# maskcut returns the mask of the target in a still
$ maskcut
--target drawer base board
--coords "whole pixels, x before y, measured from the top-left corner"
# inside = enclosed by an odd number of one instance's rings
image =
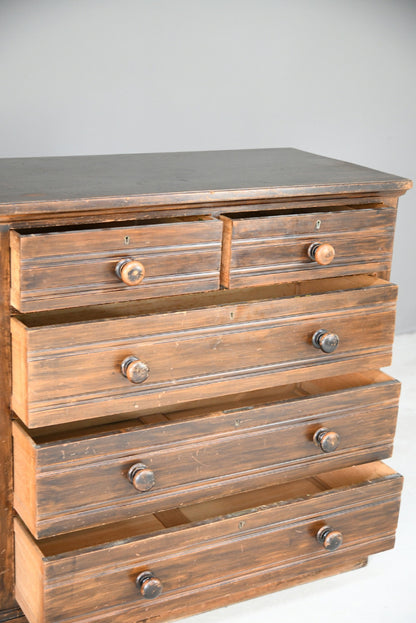
[[[12,621],[15,623],[27,623],[27,620],[20,609],[16,608],[17,609],[0,610],[0,623],[4,623],[8,621]]]
[[[158,623],[187,617],[247,600],[295,586],[361,568],[367,565],[368,560],[367,556],[363,555],[361,546],[361,554],[354,548],[346,552],[335,552],[328,558],[321,559],[318,566],[316,559],[301,562],[282,568],[267,570],[214,586],[203,591],[199,590],[187,595],[183,595],[159,605],[150,603],[148,608],[138,619],[134,609],[130,608],[117,611],[111,610],[106,617],[102,611],[96,617],[92,616],[87,619],[76,619],[77,623],[111,623]],[[29,623],[20,610],[12,612],[9,618],[0,618],[1,622],[12,621],[16,623]],[[383,539],[383,546],[374,548],[377,551],[392,548],[394,544],[394,538]]]
[[[339,556],[335,554],[332,560],[322,560],[322,564],[317,568],[316,560],[310,561],[305,561],[289,567],[269,570],[232,581],[225,582],[203,591],[199,590],[173,600],[168,600],[162,605],[150,604],[147,610],[138,618],[133,609],[127,609],[119,612],[111,611],[107,617],[101,612],[98,618],[78,619],[76,623],[124,623],[159,623],[187,617],[230,605],[305,583],[364,567],[369,560],[356,552],[352,555],[347,553]]]

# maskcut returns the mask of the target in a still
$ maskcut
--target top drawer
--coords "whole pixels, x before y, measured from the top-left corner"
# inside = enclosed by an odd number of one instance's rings
[[[221,275],[221,285],[227,288],[258,285],[266,285],[281,282],[373,272],[389,270],[390,266],[395,222],[395,208],[374,206],[367,207],[334,207],[309,211],[302,210],[277,213],[230,214],[222,217],[224,222],[224,242]]]
[[[191,218],[158,220],[127,227],[96,228],[38,233],[11,232],[11,303],[16,309],[25,312],[156,297],[218,289],[221,252],[222,222],[207,216]],[[133,259],[134,263],[122,262]]]

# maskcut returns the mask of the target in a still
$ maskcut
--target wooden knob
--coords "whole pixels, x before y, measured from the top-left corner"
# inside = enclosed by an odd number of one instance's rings
[[[337,347],[339,343],[339,337],[335,334],[323,329],[319,329],[319,330],[315,332],[312,338],[312,343],[314,347],[321,350],[326,353],[332,353]]]
[[[136,260],[130,258],[120,260],[115,269],[116,274],[121,281],[126,285],[131,286],[138,285],[143,279],[145,275],[145,269],[142,263]]]
[[[312,243],[308,249],[308,254],[311,259],[321,265],[326,265],[330,264],[333,260],[335,256],[335,251],[331,244],[325,243]]]
[[[334,451],[338,448],[340,441],[340,436],[335,432],[329,430],[325,428],[321,428],[314,433],[313,439],[314,443],[325,453],[329,453]]]
[[[153,599],[159,596],[162,592],[163,587],[161,581],[153,575],[153,573],[149,571],[146,571],[139,574],[136,579],[136,585],[140,592],[143,597],[147,599]]]
[[[128,479],[138,491],[145,492],[151,490],[155,485],[155,476],[153,471],[149,469],[146,465],[141,463],[137,463],[130,467],[128,474]]]
[[[342,545],[343,541],[342,533],[327,526],[323,526],[318,532],[316,536],[318,542],[322,544],[325,549],[329,551],[334,551],[338,549]]]
[[[121,364],[121,371],[123,375],[131,382],[135,384],[139,384],[143,382],[148,378],[150,371],[147,365],[139,360],[138,357],[130,356],[125,358]]]

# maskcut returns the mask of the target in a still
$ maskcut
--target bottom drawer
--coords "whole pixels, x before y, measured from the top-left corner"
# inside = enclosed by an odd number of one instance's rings
[[[15,520],[16,568],[16,598],[30,623],[57,623],[63,621],[82,623],[134,623],[172,619],[220,606],[364,564],[367,555],[393,547],[403,478],[383,463],[377,462],[324,473],[305,479],[141,517],[112,525],[39,541],[34,540],[19,519]]]

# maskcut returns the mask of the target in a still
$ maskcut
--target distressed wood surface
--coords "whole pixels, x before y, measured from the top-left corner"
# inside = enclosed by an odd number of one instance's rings
[[[304,212],[258,216],[258,212],[248,215],[222,216],[224,222],[223,265],[221,273],[221,284],[226,287],[236,287],[267,284],[304,279],[314,279],[341,275],[385,271],[390,269],[396,209],[387,207],[357,208],[338,210],[333,208],[326,211]],[[335,250],[335,257],[329,265],[321,266],[309,258],[308,251],[311,244],[318,243],[331,243]]]
[[[175,614],[175,603],[198,591],[201,598],[205,590],[238,580],[241,576],[292,568],[293,563],[306,563],[313,559],[316,569],[334,554],[325,550],[315,537],[319,528],[327,524],[342,532],[344,541],[338,552],[361,558],[393,546],[403,479],[386,466],[376,463],[319,476],[311,479],[256,492],[248,499],[245,494],[219,500],[222,516],[216,519],[210,514],[219,510],[210,503],[182,508],[183,516],[192,523],[162,529],[153,534],[128,538],[112,543],[103,543],[96,549],[91,549],[99,534],[89,531],[86,540],[81,536],[60,537],[36,544],[18,519],[15,524],[17,559],[16,589],[19,600],[31,623],[58,623],[61,619],[86,622],[95,617],[105,620],[111,614],[116,617],[123,611],[127,621],[137,621],[146,612],[165,612],[169,603],[171,619]],[[163,583],[163,594],[149,604],[139,594],[135,584],[135,577],[148,569]],[[252,507],[254,495],[258,507],[244,512],[249,503]],[[331,487],[331,477],[337,484],[337,488]]]
[[[0,463],[1,467],[0,480],[0,612],[15,607],[14,592],[14,561],[12,531],[12,446],[10,408],[10,401],[11,381],[10,377],[11,367],[9,303],[10,274],[9,267],[9,233],[7,227],[0,227],[0,380]]]
[[[265,405],[257,395],[254,403],[247,397],[240,401],[245,405],[239,408],[232,403],[213,413],[181,412],[158,416],[156,424],[146,423],[153,418],[144,418],[140,424],[127,422],[120,426],[96,427],[95,432],[86,430],[84,436],[68,439],[68,433],[57,439],[46,436],[34,441],[19,424],[14,423],[14,465],[15,481],[14,506],[33,534],[37,538],[124,519],[146,512],[155,512],[174,506],[275,484],[321,471],[388,457],[391,453],[396,421],[400,384],[386,375],[369,373],[334,378],[329,388],[325,380],[291,386],[273,402],[270,392],[265,398]],[[150,491],[137,492],[126,476],[130,467],[139,462],[144,464],[154,473],[155,485]],[[339,433],[340,445],[332,454],[325,454],[313,441],[314,433],[323,427]]]
[[[0,611],[0,622],[3,623],[9,621],[13,621],[13,623],[27,623],[27,619],[22,613],[22,611],[18,608],[14,608],[10,610],[4,610]]]
[[[80,213],[96,208],[133,207],[217,201],[271,199],[280,197],[391,191],[404,192],[412,186],[409,180],[349,163],[293,149],[246,150],[152,154],[140,154],[46,158],[25,158],[1,159],[0,164],[0,214],[10,219],[19,215],[35,217],[40,213],[61,213],[72,211]]]
[[[50,326],[28,328],[19,320],[12,318],[13,410],[30,427],[43,426],[131,411],[139,415],[146,410],[194,400],[258,389],[292,381],[288,374],[295,369],[297,380],[306,380],[308,370],[313,372],[314,367],[338,362],[341,367],[333,374],[350,372],[357,368],[357,358],[369,354],[384,355],[384,366],[389,365],[394,329],[396,286],[375,280],[373,285],[348,290],[348,297],[341,288],[362,284],[359,278],[345,281],[341,279],[319,285],[325,293],[314,293],[315,285],[303,284],[304,296],[295,296],[296,286],[288,287],[286,297],[282,298],[283,290],[272,290],[273,298],[231,304],[232,294],[219,305],[179,312]],[[120,373],[120,364],[128,356],[135,356],[151,370],[147,380],[139,385],[133,384]],[[340,345],[334,353],[327,354],[315,348],[311,340],[314,332],[323,327],[339,335]]]
[[[346,206],[353,206],[354,219],[362,219],[364,213],[376,209],[370,204],[384,204],[378,215],[371,211],[375,236],[366,235],[367,246],[357,225],[353,225],[355,243],[338,219],[338,231],[328,233],[337,237],[338,260],[344,263],[320,267],[314,276],[332,276],[340,272],[377,272],[379,277],[388,280],[390,272],[391,232],[382,220],[390,218],[397,205],[397,198],[411,187],[411,181],[349,164],[294,150],[246,150],[237,152],[205,152],[200,154],[153,154],[97,157],[9,159],[0,161],[0,222],[7,226],[1,235],[2,284],[0,316],[2,317],[1,350],[2,353],[0,383],[0,456],[4,467],[0,481],[0,619],[27,622],[15,608],[10,494],[11,494],[10,391],[8,226],[14,228],[12,248],[20,252],[22,240],[41,240],[42,234],[50,242],[53,238],[51,228],[57,234],[60,226],[63,242],[66,235],[61,227],[74,228],[79,235],[75,240],[70,232],[66,249],[56,247],[55,259],[42,252],[31,256],[29,253],[20,265],[20,257],[13,263],[15,305],[18,307],[21,287],[25,288],[29,298],[20,309],[56,309],[59,311],[32,312],[13,321],[18,339],[15,344],[14,378],[17,399],[15,407],[29,414],[28,403],[32,400],[32,370],[28,371],[28,354],[36,358],[30,362],[39,372],[43,360],[46,367],[48,348],[55,359],[48,371],[58,374],[57,379],[51,374],[48,384],[46,376],[41,381],[45,395],[56,392],[48,404],[38,401],[32,426],[49,426],[53,421],[60,425],[54,428],[56,435],[48,428],[49,437],[46,441],[46,429],[39,429],[35,448],[26,432],[22,436],[15,471],[19,474],[20,496],[32,510],[36,504],[38,468],[46,454],[40,459],[40,450],[53,452],[65,437],[69,448],[77,443],[77,452],[82,453],[81,427],[129,418],[122,430],[117,430],[117,421],[109,435],[102,430],[104,445],[114,435],[113,441],[126,440],[129,434],[130,444],[127,455],[121,456],[119,446],[107,451],[113,451],[116,462],[126,461],[133,452],[147,450],[147,457],[155,460],[159,457],[152,434],[158,431],[169,431],[173,443],[184,449],[178,470],[182,475],[186,466],[190,467],[190,478],[200,477],[209,482],[228,486],[218,471],[212,471],[209,460],[198,472],[195,467],[186,440],[192,445],[192,437],[186,437],[186,418],[190,424],[198,421],[200,440],[197,443],[206,458],[213,460],[216,448],[223,450],[231,446],[221,445],[237,439],[241,448],[252,448],[250,440],[255,433],[257,441],[264,433],[254,420],[250,425],[249,409],[245,410],[252,398],[255,403],[260,395],[271,396],[277,384],[294,384],[294,391],[302,391],[299,398],[318,401],[317,378],[326,377],[326,392],[337,393],[337,400],[342,398],[335,384],[335,375],[389,365],[392,334],[395,291],[383,285],[378,303],[373,294],[361,301],[361,308],[356,298],[346,312],[361,313],[366,325],[370,317],[369,343],[360,348],[356,345],[347,355],[340,350],[328,356],[316,350],[313,365],[295,347],[292,367],[284,365],[274,372],[266,369],[270,364],[260,352],[255,354],[253,374],[227,378],[222,381],[211,378],[210,357],[218,357],[218,346],[216,341],[209,347],[209,334],[215,335],[215,325],[207,322],[207,316],[197,315],[200,308],[218,308],[218,316],[212,314],[211,321],[220,320],[218,339],[243,330],[251,334],[262,331],[260,343],[250,342],[252,351],[276,348],[273,340],[281,340],[283,352],[289,352],[296,332],[276,333],[271,312],[285,316],[286,329],[293,320],[306,321],[306,317],[299,314],[295,299],[303,298],[311,303],[319,301],[319,293],[305,290],[302,283],[296,284],[291,294],[280,289],[274,295],[284,297],[283,304],[290,307],[272,310],[266,302],[263,317],[255,298],[248,288],[236,288],[237,294],[217,292],[209,299],[208,293],[174,295],[168,284],[168,291],[152,291],[149,296],[173,294],[157,299],[157,302],[142,299],[137,304],[125,302],[120,307],[104,304],[103,298],[65,298],[64,288],[74,288],[78,280],[86,279],[92,291],[97,284],[94,276],[104,281],[108,278],[94,271],[93,262],[78,264],[70,246],[80,249],[81,227],[90,226],[98,232],[119,225],[120,230],[146,223],[150,229],[152,218],[209,216],[235,218],[235,212],[245,213],[254,228],[249,212],[268,213],[272,220],[280,213],[284,220],[290,211],[297,214],[294,235],[305,241],[307,235],[300,224],[307,210],[336,219]],[[312,511],[308,500],[281,505],[277,518],[275,506],[260,511],[256,507],[262,501],[255,496],[257,488],[269,485],[264,469],[256,467],[256,452],[248,453],[252,473],[250,487],[242,502],[236,492],[244,482],[235,483],[227,490],[230,511],[239,515],[213,521],[205,518],[228,512],[221,499],[211,497],[203,504],[158,511],[144,520],[132,519],[82,531],[42,542],[46,549],[40,556],[33,547],[34,540],[27,534],[27,548],[23,543],[17,555],[24,578],[19,599],[30,610],[30,623],[46,623],[42,618],[46,607],[48,620],[61,621],[67,609],[79,605],[81,614],[73,623],[138,623],[180,617],[361,565],[369,554],[394,545],[394,530],[374,540],[356,542],[328,555],[326,551],[319,555],[294,561],[271,561],[268,552],[264,553],[267,567],[248,567],[249,551],[240,561],[244,571],[238,576],[239,559],[236,551],[227,550],[233,539],[241,549],[243,543],[251,543],[253,560],[266,544],[265,530],[275,530],[276,521],[288,521],[287,533],[296,544],[297,532],[290,532],[295,518]],[[69,377],[69,385],[75,393],[66,395],[67,378],[61,373],[60,363],[88,351],[98,335],[118,350],[120,342],[138,328],[132,325],[130,316],[136,317],[148,332],[147,346],[154,340],[157,342],[157,357],[166,359],[171,351],[163,351],[161,325],[152,327],[149,319],[172,320],[182,317],[184,325],[168,324],[165,338],[169,341],[176,330],[182,339],[179,340],[180,364],[173,355],[173,374],[165,362],[159,381],[153,385],[151,400],[157,397],[157,384],[162,382],[164,399],[136,407],[136,394],[122,404],[118,397],[105,398],[98,407],[97,394],[85,393],[86,401],[77,399],[77,381]],[[117,573],[126,564],[126,553],[137,564],[135,545],[151,544],[147,554],[149,561],[157,546],[177,560],[192,561],[192,551],[206,559],[200,547],[206,537],[213,538],[216,551],[231,551],[231,557],[235,556],[237,575],[199,584],[194,591],[177,587],[162,595],[156,611],[153,602],[140,602],[137,609],[137,596],[105,611],[98,603],[98,616],[85,613],[91,595],[108,594],[108,587],[97,593],[94,574],[100,575],[103,557],[108,555],[116,557]],[[400,483],[398,478],[381,471],[378,482],[346,489],[341,475],[325,482],[315,475],[308,490],[321,514],[348,505],[347,515],[352,517],[351,503],[356,511],[374,503],[394,520]],[[355,451],[355,462],[386,456],[391,450],[391,429],[395,417],[393,400],[389,408],[386,401],[380,411],[373,403],[368,406],[367,422],[377,422],[383,408],[386,409],[382,426],[380,422],[379,431],[385,426],[385,444],[349,447],[344,457],[323,457],[332,467],[343,465]],[[153,279],[158,279],[165,268],[173,284],[170,264],[183,271],[185,247],[179,245],[176,263],[174,254],[159,253],[160,245],[154,247],[159,255]],[[338,318],[344,317],[341,304],[333,308],[335,289],[326,279],[323,285],[329,290],[324,308],[312,308],[313,318]],[[219,362],[222,374],[235,374],[224,363],[234,350],[235,361],[242,359],[245,366],[248,355],[241,344],[237,349],[231,342],[220,346]],[[297,494],[298,484],[285,480],[296,476],[302,477],[304,466],[285,473],[275,469],[274,478],[282,479],[280,498]],[[252,241],[260,240],[259,259],[268,270],[277,261],[270,250],[266,252],[267,241],[259,230]],[[187,362],[185,342],[189,340],[191,355],[198,359],[202,342],[205,349],[203,369],[193,371]],[[215,244],[216,257],[219,260],[219,238],[205,244],[206,256],[195,258],[194,265],[201,271],[214,259],[206,245]],[[231,243],[231,231],[223,239],[222,283],[231,265],[231,253],[226,250]],[[74,600],[71,565],[77,564],[77,581],[91,588],[79,593],[81,601]],[[267,412],[256,410],[259,418],[269,421],[273,438],[279,428],[286,425],[276,414],[267,420]],[[223,413],[224,399],[240,416],[233,419],[242,420],[233,432],[227,432],[232,414]],[[354,246],[355,254],[363,254],[361,263],[352,262],[347,266],[347,238]],[[245,270],[245,261],[259,273],[259,263],[247,250],[238,259]],[[107,351],[94,348],[90,353],[98,357],[97,376],[103,373],[102,357]],[[353,288],[345,281],[340,285],[345,300],[351,301]],[[287,257],[299,261],[298,249],[288,245],[283,249]],[[80,456],[79,470],[93,466],[92,456]],[[65,275],[61,274],[61,302],[57,298],[64,250],[70,261],[65,260]],[[94,236],[85,245],[100,263],[99,255],[106,250],[93,250]],[[380,400],[388,388],[398,392],[398,385],[387,380],[380,392]],[[171,474],[164,468],[164,493],[172,486]],[[51,477],[52,456],[47,457],[42,469]],[[81,558],[74,550],[95,543],[95,551],[84,551]],[[273,487],[268,488],[269,493],[261,500],[271,503],[277,494]],[[311,271],[304,269],[296,271],[297,279],[309,279]],[[174,458],[166,441],[160,454],[172,460]],[[62,311],[60,305],[98,305]],[[240,317],[227,320],[221,314],[224,308]],[[86,328],[83,337],[71,330],[80,323]],[[139,429],[146,434],[144,444],[136,445]],[[186,564],[178,579],[193,576]],[[132,424],[139,408],[143,426]],[[113,368],[110,385],[118,378],[119,367]],[[63,463],[54,459],[57,471],[63,477]],[[371,519],[381,530],[384,524],[377,515]],[[202,437],[207,435],[214,447],[204,446]],[[47,591],[41,573],[48,567]],[[111,331],[118,325],[121,331],[113,341]],[[184,382],[190,375],[195,380],[194,388]],[[43,335],[57,338],[56,344],[40,337]],[[95,428],[91,438],[98,444],[99,436]],[[232,456],[226,457],[234,478]],[[89,336],[87,327],[96,327],[97,332]],[[379,387],[384,382],[374,377],[372,383]],[[18,323],[25,322],[27,329],[17,330]],[[318,465],[318,455],[306,455]],[[114,269],[107,254],[107,270]],[[212,425],[218,425],[218,435],[214,437]],[[351,386],[344,394],[357,395]],[[342,490],[328,492],[328,487],[341,487]],[[302,421],[293,425],[304,432]],[[202,521],[202,526],[186,523],[190,521]],[[128,577],[128,590],[131,590],[133,577]],[[172,393],[174,383],[179,380],[179,388]],[[222,559],[212,559],[220,569]],[[370,308],[374,312],[368,317],[363,315]],[[68,463],[69,476],[75,463]],[[134,342],[123,342],[123,347],[130,347]],[[372,339],[377,346],[366,348]],[[134,393],[147,385],[133,387]],[[191,481],[182,482],[185,491]],[[28,287],[38,291],[28,295]],[[113,292],[111,303],[118,300]],[[36,302],[36,297],[43,298],[43,303]],[[352,410],[349,417],[359,417]],[[61,545],[67,553],[57,551]],[[195,319],[189,325],[186,317]],[[330,494],[332,501],[328,507],[327,501]],[[56,565],[51,560],[58,554]],[[247,241],[239,243],[242,250]],[[239,391],[240,402],[234,398]],[[247,506],[255,507],[249,514]],[[258,287],[258,299],[263,291]],[[332,332],[333,327],[321,327]],[[247,313],[250,306],[255,314]],[[100,292],[104,295],[108,284]],[[108,463],[104,453],[101,458]],[[157,529],[158,535],[150,536]],[[347,412],[338,415],[342,419]]]
[[[11,303],[17,309],[24,312],[165,296],[218,289],[221,257],[222,221],[202,216],[198,219],[173,220],[120,228],[98,228],[81,230],[26,234],[13,231],[11,259],[12,272],[11,289]],[[145,278],[136,286],[127,286],[117,277],[115,269],[119,261],[128,258],[133,258],[144,264]]]

